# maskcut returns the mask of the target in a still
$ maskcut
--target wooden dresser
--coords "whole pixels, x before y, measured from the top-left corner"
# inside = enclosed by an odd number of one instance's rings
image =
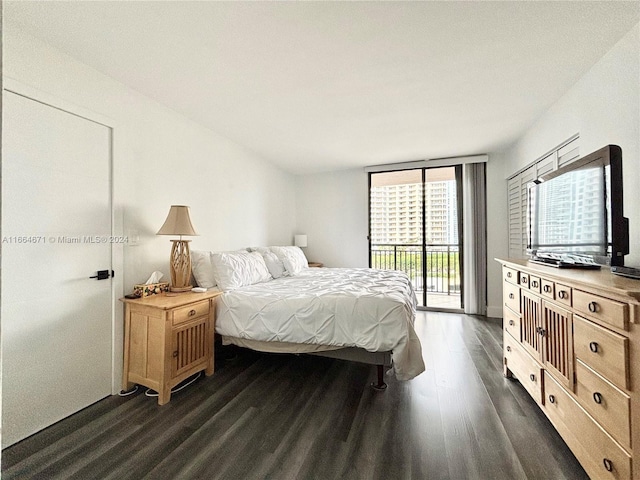
[[[214,374],[214,356],[215,298],[223,292],[217,291],[209,291],[205,293],[160,294],[138,299],[121,299],[125,305],[123,390],[129,390],[135,384],[144,385],[158,392],[158,403],[162,405],[169,402],[172,388],[190,376],[204,369],[207,376]]]
[[[516,377],[541,408],[566,442],[592,479],[640,479],[640,281],[612,275],[607,267],[598,270],[559,269],[519,260],[498,260],[503,266],[504,374]]]

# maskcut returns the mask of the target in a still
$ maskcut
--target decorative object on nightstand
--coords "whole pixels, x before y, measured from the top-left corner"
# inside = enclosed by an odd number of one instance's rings
[[[305,234],[298,234],[300,235],[295,235],[294,240],[294,245],[302,248],[307,247],[307,235]]]
[[[194,236],[198,235],[195,231],[190,219],[189,210],[189,206],[176,205],[172,205],[168,215],[163,225],[157,233],[157,235],[180,235],[180,240],[170,240],[173,243],[170,258],[171,280],[171,286],[170,290],[173,292],[186,292],[191,290],[190,280],[191,274],[191,261],[189,245],[190,240],[183,240],[182,235]]]
[[[120,299],[125,303],[124,358],[122,388],[126,392],[136,384],[143,385],[158,392],[158,404],[162,405],[169,402],[172,388],[196,373],[204,370],[207,376],[214,374],[214,341],[216,297],[223,292],[215,290],[202,293],[186,293],[170,297],[165,293],[137,299]]]

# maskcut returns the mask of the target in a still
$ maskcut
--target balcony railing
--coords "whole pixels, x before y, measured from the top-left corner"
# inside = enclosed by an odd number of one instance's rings
[[[427,293],[437,293],[449,295],[460,295],[460,275],[459,248],[457,244],[427,244],[424,250],[421,244],[371,244],[371,267],[379,269],[390,269],[404,271],[409,276],[416,292],[422,292],[426,288]],[[423,261],[426,257],[426,280],[423,276]]]

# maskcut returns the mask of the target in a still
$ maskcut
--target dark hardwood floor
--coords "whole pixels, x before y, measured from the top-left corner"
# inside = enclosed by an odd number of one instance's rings
[[[502,377],[502,333],[499,321],[455,314],[419,312],[416,327],[422,342],[427,370],[413,381],[399,382],[387,376],[388,390],[378,393],[367,386],[375,379],[375,367],[320,357],[264,354],[239,349],[235,360],[218,359],[215,376],[199,378],[194,384],[173,395],[170,403],[160,408],[155,399],[139,393],[129,397],[109,397],[15,445],[2,451],[2,479],[51,479],[385,479],[584,479],[588,477],[549,422],[518,382]]]

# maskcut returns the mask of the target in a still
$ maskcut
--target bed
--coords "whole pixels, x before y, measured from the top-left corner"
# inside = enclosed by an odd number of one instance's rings
[[[223,344],[230,344],[265,352],[308,354],[327,356],[378,365],[378,382],[373,387],[384,389],[383,371],[385,367],[399,380],[410,380],[425,370],[420,342],[414,328],[416,299],[411,282],[403,272],[385,270],[340,268],[308,268],[303,254],[298,247],[271,247],[252,252],[211,253],[213,280],[225,293],[217,299],[216,332],[221,335]]]

